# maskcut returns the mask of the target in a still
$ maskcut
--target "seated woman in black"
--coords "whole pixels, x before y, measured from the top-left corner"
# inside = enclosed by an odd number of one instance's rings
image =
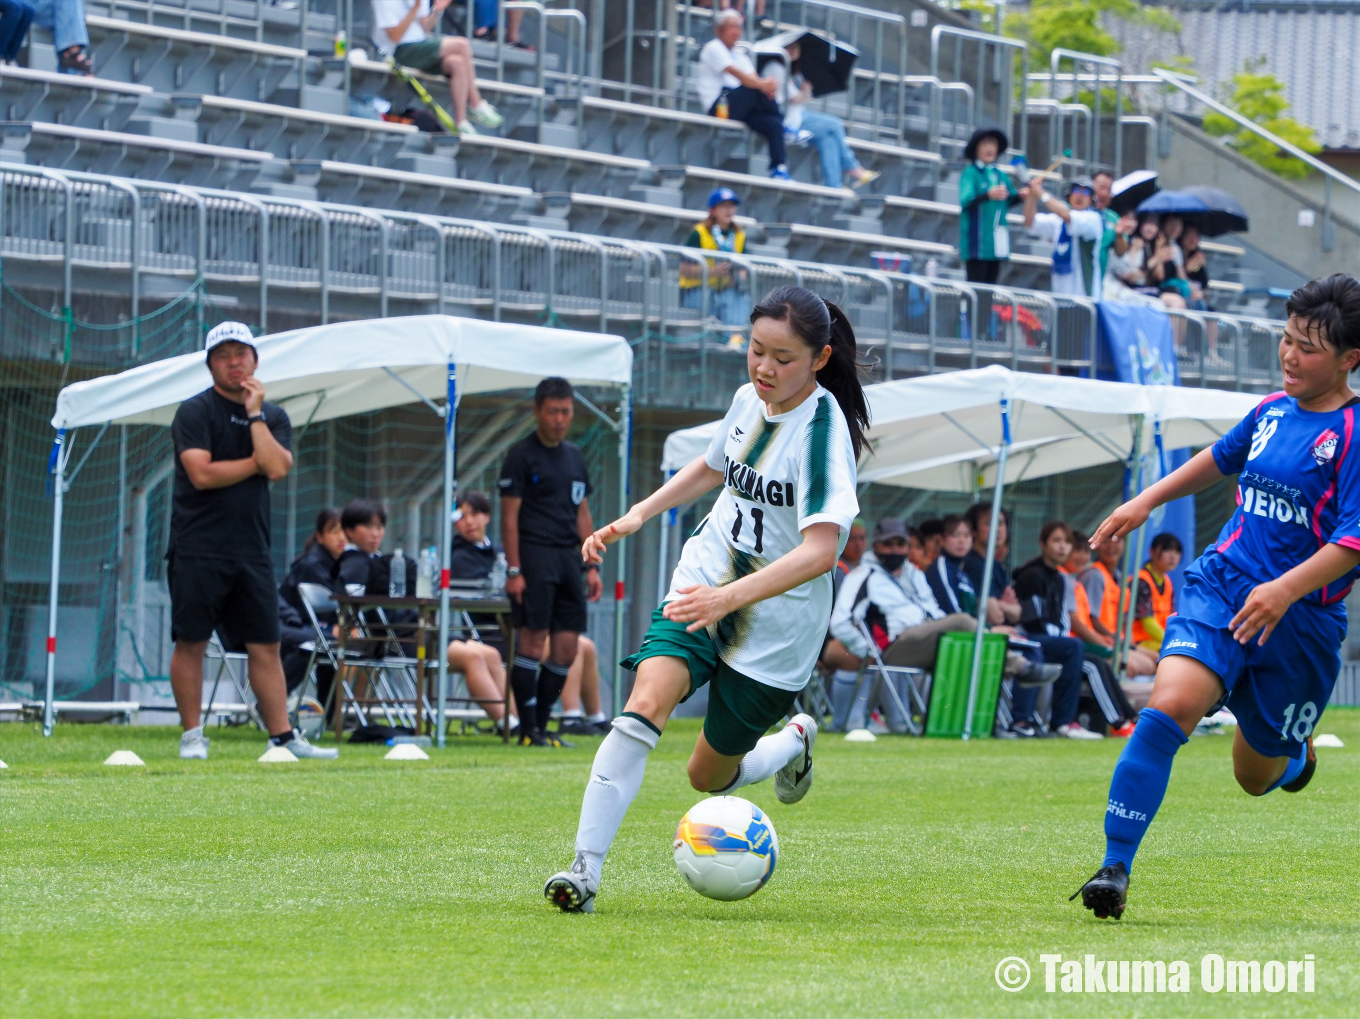
[[[338,558],[332,587],[338,592],[346,592],[357,595],[368,593],[371,572],[374,562],[382,557],[380,552],[388,516],[383,506],[365,499],[355,499],[344,507],[340,521],[345,543]]]
[[[347,543],[341,524],[341,512],[333,508],[325,508],[318,514],[314,533],[308,539],[302,554],[291,565],[279,589],[281,597],[305,620],[306,614],[298,588],[299,583],[313,583],[332,590],[338,561]]]
[[[484,581],[491,573],[500,550],[486,535],[491,516],[491,505],[487,495],[478,491],[469,491],[460,497],[454,522],[455,533],[450,550],[450,579],[466,581]],[[484,635],[482,640],[452,640],[447,649],[449,669],[464,674],[470,697],[478,699],[478,703],[498,727],[503,719],[506,675],[499,638]],[[478,627],[496,623],[496,617],[474,615],[472,620]]]

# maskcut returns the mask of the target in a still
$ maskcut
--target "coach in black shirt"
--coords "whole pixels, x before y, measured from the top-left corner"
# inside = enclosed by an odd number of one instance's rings
[[[545,733],[551,710],[560,695],[577,652],[578,636],[586,630],[587,617],[580,545],[594,530],[588,502],[591,487],[580,447],[565,440],[573,415],[574,392],[568,380],[552,377],[539,382],[534,395],[535,432],[509,449],[499,481],[502,504],[502,541],[509,566],[507,593],[512,600],[517,633],[511,683],[521,720],[520,745],[559,745],[560,741]],[[591,567],[584,575],[590,601],[598,600],[602,589],[597,568]],[[550,638],[549,654],[539,669],[545,641]]]
[[[171,684],[184,729],[179,755],[184,758],[207,759],[208,743],[201,726],[203,665],[207,642],[219,625],[225,623],[234,637],[244,644],[249,658],[249,679],[272,742],[300,756],[338,756],[336,751],[313,748],[289,725],[280,649],[279,609],[270,554],[269,482],[283,479],[292,467],[290,422],[282,408],[264,402],[264,385],[253,376],[259,358],[248,326],[228,321],[212,329],[206,340],[207,362],[214,386],[181,404],[171,425],[176,457],[168,562],[174,652],[171,664]]]

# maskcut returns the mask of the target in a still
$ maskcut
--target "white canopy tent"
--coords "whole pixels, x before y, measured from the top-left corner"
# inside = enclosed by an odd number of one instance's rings
[[[457,404],[462,395],[531,387],[547,376],[562,376],[577,385],[610,386],[622,390],[619,418],[611,418],[578,394],[577,398],[618,432],[620,465],[619,514],[626,510],[632,352],[625,339],[616,336],[432,315],[347,322],[299,329],[258,339],[259,364],[255,375],[265,384],[269,400],[282,406],[294,421],[317,422],[421,401],[446,422],[441,537],[440,648],[447,646],[449,627],[448,571],[451,542]],[[50,468],[55,478],[44,728],[49,736],[53,728],[57,608],[63,499],[85,459],[67,476],[72,437],[77,427],[102,426],[85,457],[110,424],[170,424],[180,402],[212,386],[203,351],[137,366],[119,374],[73,384],[61,390],[52,422],[58,434]],[[436,736],[444,745],[447,659],[440,653]],[[616,584],[615,645],[622,641],[622,585]],[[622,577],[625,561],[620,546],[616,568]]]
[[[876,483],[938,491],[967,492],[993,486],[991,523],[982,589],[988,591],[1003,489],[1009,483],[1119,461],[1134,467],[1155,441],[1164,449],[1210,444],[1244,417],[1260,400],[1259,395],[1215,390],[1151,386],[1015,372],[1000,366],[881,383],[865,388],[872,417],[867,435],[873,450],[862,457],[857,477],[860,483]],[[702,454],[722,424],[720,420],[671,433],[664,442],[662,470],[669,475]],[[980,653],[983,600],[964,738],[969,735]],[[668,547],[663,516],[662,549]]]

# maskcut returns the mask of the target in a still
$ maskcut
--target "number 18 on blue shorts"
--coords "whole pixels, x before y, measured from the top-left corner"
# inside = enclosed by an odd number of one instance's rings
[[[1244,646],[1234,639],[1228,625],[1256,583],[1212,551],[1198,558],[1186,571],[1176,615],[1169,618],[1162,647],[1162,655],[1182,655],[1200,661],[1219,676],[1227,692],[1226,707],[1236,716],[1241,733],[1251,747],[1266,757],[1298,757],[1327,704],[1340,669],[1340,649],[1346,633],[1346,615],[1342,603],[1326,606],[1301,600],[1290,607],[1263,647],[1257,634]]]

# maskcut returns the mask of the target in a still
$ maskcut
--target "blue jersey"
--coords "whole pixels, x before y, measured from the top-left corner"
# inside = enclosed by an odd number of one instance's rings
[[[1300,409],[1296,400],[1281,392],[1270,395],[1212,447],[1215,463],[1224,474],[1239,473],[1236,510],[1220,534],[1214,549],[1242,573],[1258,583],[1273,580],[1311,557],[1328,542],[1360,551],[1360,452],[1351,457],[1356,409],[1354,403],[1332,412],[1313,412]],[[1313,604],[1332,605],[1344,599],[1359,572],[1359,567],[1303,599]]]

